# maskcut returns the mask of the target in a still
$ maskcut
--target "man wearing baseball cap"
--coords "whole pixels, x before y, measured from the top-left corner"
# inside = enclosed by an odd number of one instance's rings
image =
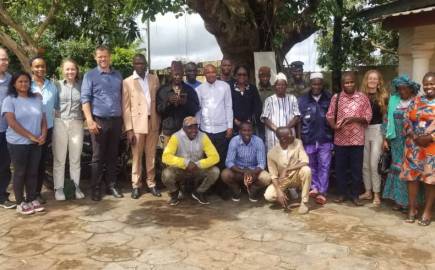
[[[210,204],[204,193],[215,183],[218,178],[220,173],[219,169],[215,166],[219,161],[219,155],[216,149],[207,135],[198,129],[198,123],[196,117],[186,117],[183,121],[183,125],[182,129],[178,131],[171,136],[162,156],[163,163],[169,166],[162,171],[162,181],[167,188],[170,196],[169,204],[175,206],[180,202],[178,196],[179,190],[179,186],[188,181],[193,181],[194,189],[191,196],[201,204]]]

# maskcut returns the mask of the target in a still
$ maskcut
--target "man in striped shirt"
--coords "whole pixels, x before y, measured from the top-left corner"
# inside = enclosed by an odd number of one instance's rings
[[[222,171],[221,178],[230,188],[233,194],[232,200],[237,202],[240,201],[241,187],[242,185],[246,186],[248,193],[249,199],[252,203],[258,201],[257,196],[258,190],[270,184],[271,180],[269,175],[265,170],[266,163],[265,152],[265,147],[263,141],[258,137],[253,134],[253,128],[251,123],[247,122],[243,122],[240,126],[239,135],[235,136],[230,142],[225,164],[227,168]]]

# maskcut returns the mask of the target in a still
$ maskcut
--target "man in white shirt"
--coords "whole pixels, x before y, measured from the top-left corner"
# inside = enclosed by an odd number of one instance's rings
[[[132,184],[133,188],[131,196],[134,199],[138,199],[140,195],[142,164],[142,160],[143,154],[145,154],[146,164],[146,181],[151,193],[155,196],[160,197],[161,195],[156,186],[155,175],[155,155],[159,136],[160,118],[156,109],[156,96],[159,85],[159,81],[156,75],[148,73],[146,67],[147,63],[144,55],[138,54],[133,57],[133,75],[125,79],[123,83],[122,107],[125,130],[127,133],[128,140],[132,147],[133,162],[132,163]]]
[[[204,67],[204,73],[207,81],[196,88],[200,106],[201,108],[196,117],[199,121],[199,126],[200,130],[206,133],[218,151],[220,157],[220,161],[218,165],[221,170],[225,167],[225,162],[229,141],[231,139],[233,132],[233,115],[231,93],[229,84],[223,81],[217,79],[217,74],[216,67],[210,64]],[[217,186],[226,187],[221,182]]]

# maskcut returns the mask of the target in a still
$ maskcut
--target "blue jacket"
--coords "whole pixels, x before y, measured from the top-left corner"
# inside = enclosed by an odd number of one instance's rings
[[[312,96],[310,92],[301,96],[298,100],[299,109],[301,114],[301,138],[304,145],[313,145],[317,143],[332,143],[333,139],[333,131],[328,124],[326,118],[326,114],[328,110],[331,100],[332,95],[327,91],[323,90],[320,100],[317,102]]]

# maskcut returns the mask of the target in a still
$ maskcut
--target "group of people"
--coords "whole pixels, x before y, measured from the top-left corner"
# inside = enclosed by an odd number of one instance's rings
[[[372,200],[374,206],[380,206],[382,198],[395,200],[398,209],[407,209],[407,222],[415,222],[420,204],[425,204],[419,225],[429,225],[435,193],[435,73],[429,72],[423,79],[423,95],[416,96],[421,86],[404,75],[393,80],[391,94],[387,90],[380,72],[372,69],[366,73],[358,89],[354,72],[343,72],[341,91],[334,95],[326,89],[322,73],[312,73],[304,79],[302,62],[296,61],[291,64],[291,77],[278,73],[272,85],[270,67],[263,66],[258,69],[259,86],[251,84],[249,67],[242,65],[234,67],[230,59],[222,59],[219,77],[216,66],[206,65],[203,69],[206,82],[197,81],[197,64],[172,61],[169,82],[161,86],[157,75],[148,72],[146,58],[139,53],[132,58],[133,74],[125,79],[111,67],[110,49],[100,46],[95,51],[96,67],[80,78],[78,64],[72,59],[65,59],[61,65],[62,79],[55,82],[46,79],[46,63],[42,57],[35,57],[30,62],[32,75],[20,71],[12,76],[7,72],[9,58],[6,51],[0,48],[0,96],[1,100],[0,151],[0,204],[7,209],[16,205],[8,199],[7,189],[11,177],[9,168],[11,163],[14,171],[13,182],[17,212],[27,214],[44,210],[41,192],[49,143],[52,143],[55,200],[65,200],[64,185],[66,155],[69,154],[70,176],[75,185],[75,198],[83,198],[84,194],[80,189],[80,158],[82,149],[84,122],[90,132],[92,141],[92,152],[91,200],[101,201],[103,187],[116,198],[124,197],[117,184],[116,165],[121,134],[125,132],[132,151],[132,199],[140,198],[144,179],[153,196],[161,197],[161,193],[156,184],[155,160],[158,141],[164,145],[162,181],[169,193],[169,204],[175,206],[188,193],[201,204],[209,204],[206,195],[211,189],[223,196],[229,193],[233,201],[240,201],[242,190],[246,190],[250,201],[257,202],[262,195],[267,200],[288,207],[289,197],[298,197],[296,190],[301,190],[299,213],[307,213],[309,197],[319,204],[326,204],[332,160],[335,160],[335,176],[338,195],[337,204],[349,199],[356,206],[362,206],[361,200]],[[391,148],[392,162],[384,189],[381,195],[381,177],[377,170],[380,154]],[[359,194],[362,181],[366,192]]]

